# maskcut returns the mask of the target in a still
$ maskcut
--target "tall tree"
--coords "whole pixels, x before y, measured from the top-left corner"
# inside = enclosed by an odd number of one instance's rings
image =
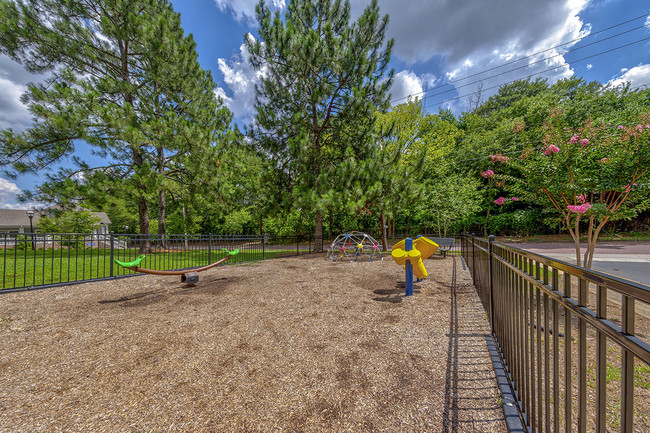
[[[264,67],[266,72],[258,89],[256,121],[251,132],[270,157],[273,168],[273,175],[286,201],[307,211],[315,211],[315,251],[322,251],[323,211],[332,208],[335,197],[348,197],[336,193],[346,188],[345,182],[355,173],[344,173],[343,162],[367,158],[372,149],[373,114],[376,109],[383,110],[388,106],[388,89],[392,80],[393,71],[385,75],[393,41],[384,42],[388,16],[381,17],[376,0],[372,1],[355,23],[350,21],[350,3],[337,0],[296,0],[289,3],[284,17],[272,13],[262,0],[256,8],[260,40],[246,35],[245,41],[251,56],[251,63],[258,68]]]
[[[223,127],[224,112],[217,116],[218,105],[213,93],[214,84],[210,76],[199,67],[193,37],[184,35],[178,15],[167,0],[74,0],[63,2],[55,0],[31,0],[23,2],[0,0],[0,51],[25,65],[30,72],[47,74],[46,83],[30,86],[24,97],[34,117],[34,126],[21,134],[3,130],[0,145],[0,162],[12,165],[17,172],[37,171],[64,157],[72,155],[75,167],[49,176],[50,186],[85,177],[89,172],[104,171],[108,180],[115,177],[128,179],[126,193],[137,197],[140,233],[149,234],[149,203],[161,189],[161,177],[166,177],[182,163],[181,158],[194,154],[194,161],[206,161],[204,150],[209,149],[216,131]],[[91,146],[92,151],[106,160],[106,166],[88,166],[75,150],[81,140]]]

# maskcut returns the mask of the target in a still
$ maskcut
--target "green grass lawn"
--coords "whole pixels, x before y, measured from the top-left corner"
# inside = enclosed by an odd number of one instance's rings
[[[132,274],[133,272],[114,263],[111,275],[111,254],[109,249],[85,248],[64,248],[60,249],[15,250],[9,249],[0,252],[0,289],[6,289],[28,287]],[[140,267],[159,270],[181,269],[204,266],[223,258],[225,254],[221,251],[202,249],[193,249],[188,251],[168,252],[152,252],[141,262]],[[241,263],[271,258],[279,255],[296,254],[295,248],[266,250],[263,256],[261,250],[242,250],[225,264]],[[138,249],[115,249],[113,258],[125,262],[134,260],[139,254]]]

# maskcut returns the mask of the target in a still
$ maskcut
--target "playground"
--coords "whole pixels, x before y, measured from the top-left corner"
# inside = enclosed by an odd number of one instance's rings
[[[501,432],[506,430],[500,398],[486,344],[489,327],[469,274],[458,255],[425,259],[428,277],[414,285],[414,296],[404,297],[404,270],[391,260],[349,262],[325,260],[324,255],[310,255],[213,268],[201,273],[200,282],[189,288],[175,276],[150,275],[3,295],[0,299],[0,409],[0,431],[98,431],[343,432],[414,431],[459,432]]]

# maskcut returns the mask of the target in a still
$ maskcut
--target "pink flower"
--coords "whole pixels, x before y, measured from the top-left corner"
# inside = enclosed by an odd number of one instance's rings
[[[643,130],[643,125],[639,124],[636,128],[638,132],[642,132]]]
[[[586,139],[581,140],[581,144],[583,147],[589,144],[589,140],[585,138]]]
[[[567,208],[570,212],[583,214],[588,210],[591,208],[591,204],[587,203],[584,203],[579,206],[568,205]]]
[[[619,130],[623,129],[623,125],[619,125],[618,127],[618,131]]]
[[[496,174],[491,170],[489,169],[485,171],[480,173],[484,178],[490,178],[494,176]]]
[[[544,154],[549,155],[553,153],[558,153],[560,149],[555,145],[551,144],[553,145],[549,145],[546,149]]]
[[[509,158],[510,157],[505,156],[500,153],[499,154],[491,155],[490,156],[492,162],[500,162],[504,164],[508,162]]]
[[[505,203],[506,199],[503,197],[499,197],[498,199],[494,200],[494,203],[498,205],[503,205]]]
[[[609,158],[603,157],[605,158],[601,158],[600,161],[602,163],[606,163],[610,161],[610,158]]]
[[[577,201],[581,203],[585,203],[586,201],[586,195],[583,194],[575,197]]]
[[[517,197],[512,197],[511,200],[514,201],[519,201],[519,198]]]
[[[633,188],[633,187],[637,186],[637,183],[635,183],[631,185],[629,184],[624,187],[624,191],[627,193],[629,193]]]
[[[576,134],[572,136],[570,140],[570,143],[574,144],[578,142],[580,138],[581,137],[577,134]]]

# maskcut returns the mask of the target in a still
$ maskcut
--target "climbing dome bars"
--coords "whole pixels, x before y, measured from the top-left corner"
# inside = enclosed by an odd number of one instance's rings
[[[335,261],[339,259],[346,259],[350,261],[355,261],[361,258],[367,258],[371,261],[378,260],[383,260],[381,246],[373,237],[365,233],[356,231],[341,234],[333,241],[327,254],[327,258]]]

